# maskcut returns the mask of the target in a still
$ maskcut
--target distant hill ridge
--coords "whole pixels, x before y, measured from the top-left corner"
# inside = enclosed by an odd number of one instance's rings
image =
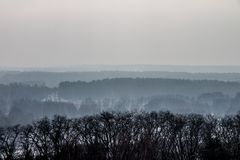
[[[179,72],[175,72],[153,71],[142,71],[144,72],[136,71],[96,71],[86,72],[88,71],[82,72],[41,72],[37,71],[31,72],[8,71],[6,72],[0,72],[0,83],[3,84],[15,83],[15,82],[19,83],[30,84],[30,85],[34,84],[45,85],[49,87],[57,87],[61,81],[67,81],[79,81],[77,80],[89,82],[95,80],[100,80],[110,78],[157,78],[174,79],[197,80],[216,80],[223,81],[240,82],[240,73],[197,73]]]

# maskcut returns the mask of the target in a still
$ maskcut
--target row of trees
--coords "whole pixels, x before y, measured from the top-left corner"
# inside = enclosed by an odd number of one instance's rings
[[[9,127],[0,129],[0,159],[9,160],[19,159],[32,160],[76,160],[80,159],[93,160],[187,160],[227,160],[238,160],[240,157],[240,113],[233,116],[227,116],[220,119],[213,116],[204,116],[195,114],[185,115],[174,114],[167,112],[137,113],[113,113],[105,112],[100,114],[92,116],[88,116],[76,119],[70,119],[60,116],[55,116],[52,120],[45,118],[30,125]]]
[[[224,94],[233,95],[237,93],[240,89],[240,82],[227,82],[212,80],[194,80],[172,79],[148,78],[135,78],[137,79],[129,78],[115,78],[113,79],[109,79],[97,80],[89,82],[78,81],[74,82],[68,82],[68,81],[60,83],[57,89],[59,96],[68,99],[78,99],[84,97],[95,97],[99,98],[106,97],[125,97],[123,96],[132,97],[140,97],[161,95],[163,94],[167,95],[169,94],[182,95],[194,97],[198,96],[199,94],[213,92],[223,92]]]

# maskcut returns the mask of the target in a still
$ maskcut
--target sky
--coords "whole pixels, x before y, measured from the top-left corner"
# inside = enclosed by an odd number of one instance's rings
[[[68,66],[92,64],[144,64],[167,65],[240,65],[240,0],[0,0],[0,67],[39,67]]]

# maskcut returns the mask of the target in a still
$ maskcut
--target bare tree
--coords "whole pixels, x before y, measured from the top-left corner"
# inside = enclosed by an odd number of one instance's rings
[[[6,160],[13,160],[18,158],[18,155],[17,151],[19,146],[18,145],[18,140],[20,132],[20,126],[18,125],[15,126],[6,128],[5,129],[1,128],[0,131],[0,153],[1,153],[0,157]]]

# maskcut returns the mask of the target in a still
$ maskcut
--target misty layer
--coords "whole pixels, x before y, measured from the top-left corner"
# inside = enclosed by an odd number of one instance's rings
[[[61,82],[58,87],[52,88],[40,85],[30,85],[17,83],[6,85],[0,85],[0,117],[2,126],[9,125],[30,123],[34,120],[40,119],[46,116],[52,118],[55,114],[71,117],[76,117],[95,114],[105,111],[116,111],[120,112],[133,111],[139,112],[144,111],[157,111],[161,110],[166,111],[170,111],[174,113],[189,113],[210,114],[214,114],[218,116],[222,116],[228,114],[234,114],[238,112],[240,104],[240,83],[236,82],[227,82],[212,80],[188,80],[166,79],[159,79],[149,78],[145,79],[141,78],[134,79],[130,78],[118,78],[116,79],[107,79],[88,82],[79,81],[73,82]]]

